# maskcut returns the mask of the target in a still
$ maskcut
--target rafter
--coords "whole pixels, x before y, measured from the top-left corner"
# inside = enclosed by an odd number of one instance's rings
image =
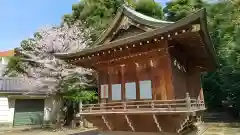
[[[111,131],[112,130],[109,124],[104,116],[102,116],[102,118],[107,128]]]
[[[153,114],[153,118],[156,125],[160,133],[162,130],[158,121],[155,114]]]
[[[187,116],[180,125],[180,127],[177,131],[177,133],[179,133],[185,128],[188,123],[190,119],[189,116]]]
[[[135,131],[135,130],[130,120],[126,114],[125,117],[125,118],[129,126],[134,133]]]

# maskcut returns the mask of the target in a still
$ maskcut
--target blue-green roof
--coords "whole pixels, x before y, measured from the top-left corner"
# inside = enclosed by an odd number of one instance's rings
[[[145,15],[136,11],[130,7],[129,7],[125,5],[122,6],[123,10],[123,13],[127,16],[136,21],[139,23],[142,23],[146,25],[157,27],[163,27],[168,25],[174,23],[174,22],[167,21],[156,19],[152,17]]]

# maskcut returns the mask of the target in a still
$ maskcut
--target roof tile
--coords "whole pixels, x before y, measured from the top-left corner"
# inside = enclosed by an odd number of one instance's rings
[[[0,57],[3,57],[14,56],[15,52],[14,50],[8,50],[10,51],[6,51],[0,52]]]
[[[42,93],[43,94],[47,92],[41,91],[42,92],[35,90],[37,91],[29,89],[30,88],[34,88],[34,87],[36,83],[35,81],[31,79],[19,78],[8,78],[2,77],[4,78],[0,78],[0,93],[20,93],[29,92],[38,94]]]

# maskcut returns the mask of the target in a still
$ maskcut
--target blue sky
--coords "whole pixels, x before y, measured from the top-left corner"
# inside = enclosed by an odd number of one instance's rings
[[[8,50],[13,48],[19,46],[19,44],[22,40],[32,36],[33,33],[43,26],[47,25],[60,24],[63,15],[69,13],[71,13],[72,4],[77,2],[80,0],[0,0],[0,51]],[[155,0],[158,2],[165,3],[166,0]]]

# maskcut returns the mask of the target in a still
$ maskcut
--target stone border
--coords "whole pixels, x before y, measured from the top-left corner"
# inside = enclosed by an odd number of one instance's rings
[[[238,122],[227,123],[223,122],[205,122],[204,124],[211,126],[220,127],[234,127],[232,128],[236,127],[234,128],[240,128],[240,122],[236,123]]]

